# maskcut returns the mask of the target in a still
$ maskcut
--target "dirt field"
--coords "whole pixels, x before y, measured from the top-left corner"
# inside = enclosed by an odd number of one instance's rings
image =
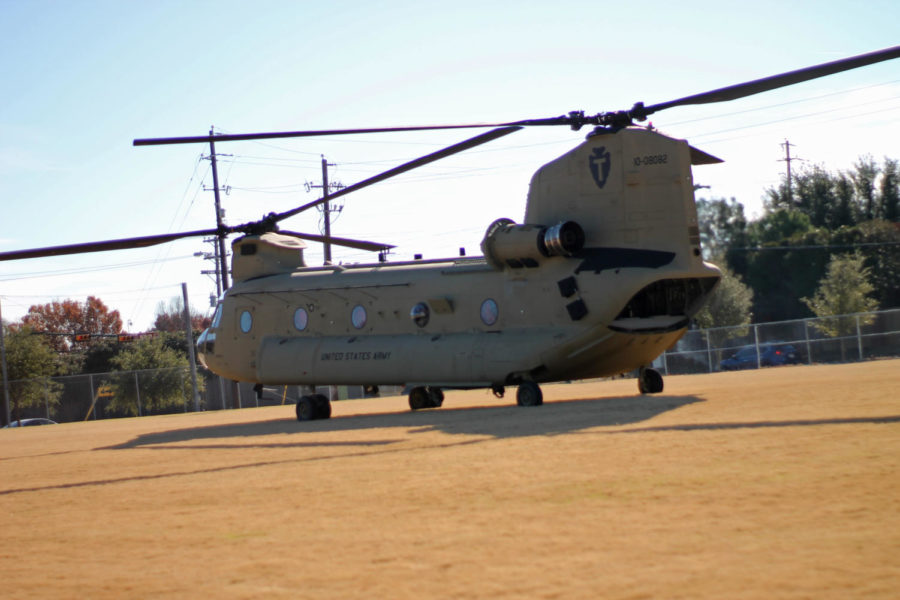
[[[786,367],[749,372],[667,378],[664,395],[638,396],[634,380],[546,386],[544,407],[522,409],[482,392],[449,392],[443,409],[410,413],[403,397],[335,403],[332,420],[298,424],[291,406],[83,423],[0,431],[0,549],[3,597],[407,598],[896,598],[900,593],[900,360],[838,366]]]

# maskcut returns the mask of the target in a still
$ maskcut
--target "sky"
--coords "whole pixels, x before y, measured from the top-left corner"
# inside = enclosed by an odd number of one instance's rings
[[[754,79],[900,44],[898,2],[640,2],[454,1],[176,1],[0,0],[0,251],[215,228],[208,145],[132,147],[134,138],[203,135],[212,127],[222,133],[492,122],[627,109],[638,101],[654,104]],[[725,160],[724,164],[694,167],[699,197],[736,198],[750,215],[760,215],[765,189],[778,185],[785,170],[783,143],[790,141],[794,168],[817,165],[836,171],[850,168],[860,156],[900,158],[900,59],[727,103],[665,110],[650,117],[655,127]],[[331,225],[333,235],[395,244],[391,260],[455,256],[461,246],[474,256],[487,225],[500,216],[522,221],[530,176],[536,169],[580,143],[588,129],[530,128],[344,197]],[[196,254],[213,250],[200,238],[150,248],[0,263],[0,306],[4,320],[19,321],[31,305],[95,295],[121,314],[127,331],[140,332],[151,327],[158,306],[181,294],[181,282],[187,283],[193,309],[206,313],[215,290],[211,262]],[[320,196],[322,156],[330,163],[329,180],[347,185],[480,133],[470,130],[216,144],[226,223],[239,224],[304,204]],[[319,233],[322,213],[310,211],[282,222],[283,229]],[[358,250],[334,249],[335,261],[364,262],[374,257]],[[322,263],[321,245],[309,243],[307,263]]]

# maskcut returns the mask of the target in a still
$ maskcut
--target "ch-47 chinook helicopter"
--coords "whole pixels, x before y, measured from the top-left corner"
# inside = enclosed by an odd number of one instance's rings
[[[682,141],[633,124],[660,110],[687,105],[723,102],[899,57],[899,46],[648,106],[638,103],[629,110],[588,115],[576,111],[560,117],[488,124],[307,131],[134,140],[135,146],[444,129],[493,128],[487,132],[340,190],[329,200],[531,126],[565,125],[577,130],[586,125],[595,126],[582,143],[541,168],[532,176],[523,223],[501,218],[488,226],[481,245],[483,257],[351,265],[306,266],[303,255],[304,238],[378,251],[391,247],[386,244],[279,231],[278,222],[325,202],[326,198],[246,224],[215,229],[1,253],[0,261],[148,246],[186,237],[243,234],[233,242],[232,286],[222,295],[211,325],[197,341],[201,361],[212,371],[230,379],[263,385],[406,384],[412,410],[442,406],[444,389],[490,388],[500,397],[506,386],[517,386],[517,404],[529,407],[543,403],[539,383],[614,375],[638,369],[640,393],[661,393],[663,377],[648,365],[686,332],[689,322],[716,287],[721,271],[702,260],[690,165],[722,162]],[[332,406],[323,395],[299,397],[296,406],[298,420],[329,418]]]

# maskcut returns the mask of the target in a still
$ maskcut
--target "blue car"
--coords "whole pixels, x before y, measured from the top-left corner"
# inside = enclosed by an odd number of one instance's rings
[[[759,366],[777,366],[798,363],[799,358],[795,348],[789,344],[760,344],[759,349]],[[749,345],[743,347],[730,357],[722,360],[720,364],[720,370],[737,370],[757,367],[757,349],[755,345]]]

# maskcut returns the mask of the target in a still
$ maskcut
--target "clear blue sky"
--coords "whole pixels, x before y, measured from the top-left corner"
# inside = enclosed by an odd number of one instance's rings
[[[482,2],[158,1],[153,2],[0,0],[0,251],[214,227],[211,184],[204,146],[131,147],[134,137],[204,134],[212,126],[227,132],[472,122],[552,116],[580,108],[590,113],[627,108],[637,101],[656,103],[776,73],[899,44],[897,1],[847,2]],[[728,161],[694,170],[696,182],[711,186],[706,195],[736,198],[756,214],[765,188],[777,184],[784,169],[782,143],[789,138],[794,156],[835,169],[848,168],[862,154],[900,158],[900,59],[716,107],[671,109],[653,116],[654,125]],[[583,134],[562,129],[524,131],[349,197],[334,227],[335,235],[397,243],[396,257],[453,255],[461,245],[474,255],[485,227],[498,216],[522,220],[529,177],[536,168],[581,141]],[[19,319],[30,304],[97,294],[138,331],[149,327],[157,304],[180,294],[180,282],[187,281],[194,306],[205,310],[214,283],[198,271],[213,267],[192,253],[211,249],[195,239],[150,249],[0,264],[0,296],[5,320]],[[236,224],[313,200],[303,182],[319,183],[321,153],[336,164],[330,178],[348,184],[473,134],[458,132],[222,144],[221,178],[232,190],[223,198],[227,222]],[[285,228],[317,232],[319,218],[313,211],[285,222]],[[366,260],[358,251],[340,251],[339,260]],[[311,246],[310,263],[321,261],[320,248]]]

